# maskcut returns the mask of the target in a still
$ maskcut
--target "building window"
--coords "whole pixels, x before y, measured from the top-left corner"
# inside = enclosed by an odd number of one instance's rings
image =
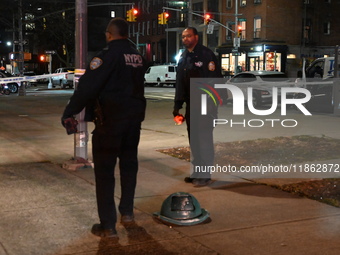
[[[226,0],[226,7],[227,9],[231,9],[232,7],[232,0]]]
[[[246,6],[247,2],[246,0],[241,0],[240,5],[240,6],[244,7],[242,6]]]
[[[325,3],[331,3],[331,0],[325,0]]]
[[[259,0],[254,0],[254,1],[255,4],[259,4],[263,1]]]
[[[141,33],[141,24],[142,23],[138,22],[137,29],[138,29],[137,33]]]
[[[261,18],[254,18],[254,38],[261,38]]]
[[[156,35],[157,33],[157,28],[158,22],[157,24],[155,20],[152,20],[152,35]]]
[[[147,21],[147,28],[146,26],[147,35],[150,35],[150,21]]]
[[[230,29],[227,29],[226,41],[227,40],[231,40],[232,38],[232,33],[233,35],[232,30],[232,24],[234,24],[233,22],[229,21],[226,23],[226,26]]]
[[[246,38],[246,21],[241,21],[240,24],[241,28],[242,26],[241,40],[245,40]]]
[[[145,35],[145,21],[143,21],[142,24],[142,29],[141,33],[144,37]]]
[[[198,13],[202,13],[203,11],[203,2],[198,2],[200,3],[193,3],[193,11]],[[193,15],[193,20],[200,20],[203,19],[199,16]]]
[[[326,22],[323,24],[323,28],[324,34],[329,35],[330,33],[330,22]]]

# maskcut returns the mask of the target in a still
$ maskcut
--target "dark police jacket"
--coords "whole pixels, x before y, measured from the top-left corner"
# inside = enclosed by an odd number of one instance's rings
[[[186,49],[181,56],[178,65],[177,70],[176,83],[175,104],[174,109],[182,109],[184,101],[188,107],[190,101],[190,78],[222,78],[221,68],[214,53],[208,48],[200,44],[197,44],[191,53]]]
[[[76,89],[64,111],[63,118],[67,118],[79,113],[86,106],[85,121],[93,121],[95,117],[94,112],[96,105],[96,101],[99,103],[104,120],[104,122],[110,123],[120,119],[134,119],[142,121],[145,115],[146,101],[144,95],[144,75],[146,68],[145,61],[138,51],[133,47],[127,39],[110,41],[105,49],[99,54],[92,59],[84,74],[79,80],[79,84]]]

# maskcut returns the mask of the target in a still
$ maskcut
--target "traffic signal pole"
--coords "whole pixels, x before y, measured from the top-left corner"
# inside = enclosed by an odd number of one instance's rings
[[[19,56],[18,67],[20,74],[20,76],[23,76],[24,70],[24,57],[23,38],[23,27],[22,21],[23,17],[22,10],[22,0],[19,1],[18,12],[18,16],[19,36]],[[25,82],[21,82],[20,85],[18,93],[18,96],[26,96],[26,93]]]
[[[87,28],[87,0],[76,0],[76,18],[75,23],[76,27],[75,36],[75,65],[76,69],[85,69],[87,64]],[[87,161],[88,157],[87,145],[88,141],[88,137],[87,124],[84,120],[85,113],[85,109],[83,109],[82,112],[77,115],[76,118],[78,122],[78,132],[74,136],[74,159],[77,161]],[[75,89],[77,89],[76,84],[75,85]]]
[[[239,43],[236,41],[241,39],[240,38],[238,34],[238,0],[235,0],[235,33],[234,48],[237,53],[236,53],[234,57],[235,57],[234,61],[234,75],[237,74],[238,70],[237,71],[238,65],[238,51]],[[238,38],[240,39],[237,39]]]

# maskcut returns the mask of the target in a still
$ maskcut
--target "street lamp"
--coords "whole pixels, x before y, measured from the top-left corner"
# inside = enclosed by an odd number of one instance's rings
[[[6,43],[7,46],[11,46],[12,44],[12,42],[8,41]]]

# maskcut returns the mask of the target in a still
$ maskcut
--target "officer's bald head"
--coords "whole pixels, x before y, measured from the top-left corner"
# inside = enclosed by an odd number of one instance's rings
[[[126,39],[128,36],[128,24],[124,19],[120,18],[113,18],[109,23],[106,30],[106,37],[107,41],[115,40],[120,39]]]

